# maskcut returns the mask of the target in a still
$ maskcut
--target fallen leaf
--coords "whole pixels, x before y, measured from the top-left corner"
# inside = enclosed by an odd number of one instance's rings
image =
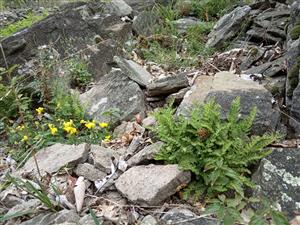
[[[84,177],[80,176],[77,180],[74,189],[75,200],[77,212],[80,212],[82,208],[84,201],[85,196],[86,186],[84,182]]]

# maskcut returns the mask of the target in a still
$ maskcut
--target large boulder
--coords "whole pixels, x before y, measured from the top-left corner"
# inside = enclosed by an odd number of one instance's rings
[[[95,3],[87,3],[78,7],[78,5],[70,5],[60,12],[51,15],[28,28],[21,31],[1,41],[7,63],[10,65],[23,63],[36,55],[38,47],[41,46],[50,44],[64,57],[67,52],[80,50],[86,48],[88,44],[93,44],[93,37],[97,35],[104,37],[108,36],[107,28],[113,25],[121,22],[119,9],[115,7],[115,3],[93,2]],[[0,66],[5,67],[5,62],[1,53],[0,60]],[[74,46],[67,51],[66,52],[66,47],[70,46]]]
[[[184,98],[177,111],[178,114],[188,115],[188,111],[196,104],[202,104],[213,98],[221,105],[222,118],[224,118],[229,111],[231,103],[237,96],[240,96],[241,102],[241,115],[244,116],[248,115],[253,107],[257,106],[257,114],[253,126],[253,134],[262,134],[268,131],[275,131],[279,122],[280,114],[278,110],[272,106],[272,95],[261,85],[257,82],[247,79],[245,79],[229,72],[220,72],[213,76],[201,76],[197,79],[195,84]]]
[[[37,162],[39,171],[43,176],[46,172],[51,174],[52,173],[57,172],[63,167],[67,165],[69,166],[76,165],[87,160],[89,149],[90,149],[88,144],[72,145],[67,145],[58,143],[51,146],[43,149],[39,151],[32,157],[27,161],[23,167],[19,172],[22,173],[26,173],[31,172],[35,174],[38,174],[36,162]]]
[[[124,120],[130,120],[137,114],[143,115],[145,111],[145,104],[144,97],[143,93],[138,84],[130,80],[127,75],[123,73],[120,69],[113,69],[110,73],[102,77],[96,85],[91,89],[85,93],[80,96],[80,99],[83,104],[87,106],[88,113],[96,119],[100,121],[112,121],[113,124],[116,124]],[[116,117],[109,118],[106,114],[114,111],[120,114]]]
[[[275,203],[278,209],[286,213],[291,220],[294,217],[296,212],[300,210],[300,153],[299,149],[295,148],[280,148],[272,150],[274,151],[267,157],[261,161],[259,168],[253,176],[253,180],[257,185],[257,187],[254,194],[256,195],[263,196]]]
[[[241,30],[241,26],[246,25],[245,23],[247,23],[248,16],[251,10],[251,6],[244,6],[242,7],[238,7],[228,14],[227,14],[220,19],[215,26],[213,30],[209,35],[209,39],[206,44],[207,47],[219,48],[223,47],[223,44],[228,41],[229,41],[237,35]]]
[[[130,169],[120,176],[116,182],[115,185],[119,192],[124,196],[131,202],[136,202],[140,204],[149,205],[156,205],[162,203],[166,199],[176,193],[176,188],[181,185],[186,184],[190,182],[191,176],[190,172],[184,172],[178,169],[178,165],[149,165],[147,166],[137,166]]]

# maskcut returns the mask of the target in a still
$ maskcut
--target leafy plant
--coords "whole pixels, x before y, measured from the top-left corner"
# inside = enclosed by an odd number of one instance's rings
[[[79,57],[73,57],[66,62],[67,64],[67,68],[70,74],[71,82],[71,86],[74,87],[78,87],[79,89],[83,89],[90,83],[92,79],[92,75],[91,74],[88,70],[88,66],[86,62]]]
[[[257,225],[270,225],[269,220],[272,220],[272,224],[277,225],[289,225],[288,221],[284,215],[280,212],[274,209],[271,203],[265,199],[261,199],[251,198],[247,199],[240,196],[236,196],[235,198],[228,198],[224,195],[219,195],[217,199],[214,199],[209,202],[212,203],[208,206],[205,212],[209,214],[215,214],[220,222],[223,222],[224,225],[233,225],[236,223],[242,224]],[[262,205],[261,209],[255,211],[249,207],[246,210],[246,206],[250,203],[259,203]],[[247,216],[247,222],[242,216],[242,211]]]
[[[24,191],[28,192],[28,194],[35,198],[39,200],[48,208],[53,211],[56,211],[55,206],[51,201],[46,191],[41,187],[39,188],[34,185],[30,182],[29,181],[25,181],[19,178],[11,176],[8,172],[6,175],[7,180],[14,184],[15,185],[20,189]]]
[[[250,172],[248,167],[270,153],[270,151],[262,149],[279,138],[279,134],[266,134],[262,136],[256,136],[248,137],[256,114],[256,108],[253,109],[248,116],[242,119],[239,115],[240,105],[240,98],[236,98],[231,104],[231,108],[226,120],[221,119],[220,105],[212,100],[203,105],[191,110],[189,117],[180,116],[174,116],[175,110],[169,106],[154,113],[158,125],[153,129],[157,136],[165,143],[161,151],[157,155],[155,159],[178,164],[184,170],[188,170],[195,173],[198,185],[205,189],[209,197],[232,190],[236,192],[241,196],[244,196],[243,186],[253,187],[254,186],[247,176]]]

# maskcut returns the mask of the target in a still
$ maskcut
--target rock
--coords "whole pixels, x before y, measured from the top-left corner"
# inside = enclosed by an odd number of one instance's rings
[[[0,201],[2,205],[8,209],[10,209],[17,205],[23,204],[24,201],[21,197],[18,191],[14,186],[10,185],[10,186],[5,189],[5,190],[0,193]]]
[[[47,45],[51,43],[52,47],[57,50],[62,57],[65,57],[67,52],[69,53],[77,51],[81,49],[85,49],[88,45],[92,44],[92,38],[96,35],[105,36],[107,33],[106,28],[120,22],[120,19],[113,9],[112,3],[92,2],[80,6],[76,5],[70,5],[65,9],[46,18],[28,28],[21,31],[1,41],[8,65],[21,64],[29,60],[36,55],[37,50],[39,46]],[[66,42],[70,42],[72,40],[71,45],[77,46],[66,51]],[[5,62],[2,56],[0,56],[0,66],[4,67]]]
[[[123,121],[119,126],[115,128],[114,133],[114,137],[121,138],[126,134],[132,134],[132,135],[136,134],[143,135],[145,131],[145,128],[140,125],[136,122],[129,122]]]
[[[300,123],[299,125],[300,117],[300,82],[296,88],[293,93],[291,109],[290,114],[291,118],[289,119],[289,123],[292,128],[293,128],[295,132],[294,135],[298,136],[299,134],[300,136]]]
[[[157,142],[148,146],[147,146],[129,159],[127,162],[127,163],[129,166],[133,166],[143,164],[145,164],[150,161],[154,159],[154,157],[161,149],[163,145],[163,142]]]
[[[206,44],[207,47],[214,48],[221,48],[225,42],[229,41],[233,38],[239,33],[241,29],[241,25],[247,23],[248,15],[251,9],[252,8],[248,6],[244,6],[242,7],[238,7],[228,14],[227,14],[220,19],[215,26],[213,30],[209,35],[209,39]]]
[[[184,88],[179,91],[176,93],[169,95],[166,99],[167,102],[174,102],[175,104],[179,104],[183,99],[185,95],[190,89],[190,87],[186,87],[188,88]]]
[[[207,218],[200,218],[196,219],[197,215],[191,211],[187,209],[181,208],[175,208],[170,210],[164,214],[159,222],[159,225],[166,224],[172,224],[177,223],[181,225],[216,225],[218,224],[216,220]],[[178,223],[181,221],[187,221],[185,220],[190,220],[190,221]]]
[[[116,57],[115,55],[114,60],[125,74],[128,75],[129,78],[136,82],[140,85],[144,87],[148,84],[149,84],[152,79],[152,75],[145,69],[141,66],[133,61],[124,59],[117,56]]]
[[[172,1],[168,0],[124,0],[125,2],[133,8],[133,10],[137,12],[138,13],[147,10],[151,10],[156,3],[160,4],[164,4],[165,5],[170,3]]]
[[[107,174],[106,173],[101,171],[97,169],[92,165],[88,163],[83,163],[85,164],[78,164],[74,171],[74,172],[78,177],[81,176],[82,176],[87,179],[91,181],[95,181],[100,179],[100,180],[104,178]]]
[[[282,41],[282,38],[273,36],[265,32],[265,29],[261,28],[256,28],[256,27],[254,28],[249,30],[245,33],[247,34],[249,39],[252,40],[254,39],[256,41],[265,43],[270,44],[274,44]]]
[[[130,15],[132,13],[132,9],[125,1],[121,0],[111,0],[111,3],[113,7],[116,12],[117,15],[121,17]]]
[[[114,69],[108,74],[101,78],[94,87],[85,93],[80,96],[80,99],[83,104],[87,106],[88,112],[92,117],[100,121],[112,121],[113,125],[125,120],[129,120],[133,118],[136,114],[144,115],[145,109],[145,105],[143,92],[137,84],[129,79],[120,69]],[[119,114],[118,118],[114,117],[109,118],[106,114],[111,111]]]
[[[149,215],[148,215],[144,217],[140,224],[141,225],[157,225],[157,221],[153,216]]]
[[[202,104],[212,98],[215,98],[216,102],[221,105],[222,118],[225,118],[226,113],[229,111],[231,103],[238,95],[241,99],[241,115],[243,116],[248,115],[253,107],[257,106],[257,113],[252,130],[253,134],[262,134],[268,131],[275,131],[279,122],[280,115],[279,111],[273,108],[271,101],[273,96],[260,84],[251,80],[247,80],[237,76],[229,72],[219,72],[213,77],[201,76],[196,80],[195,84],[187,94],[177,110],[178,114],[188,115],[188,110],[192,108],[196,104]]]
[[[35,224],[44,225],[54,225],[64,223],[73,223],[77,224],[80,218],[79,217],[74,211],[65,209],[56,213],[40,214],[32,219],[21,223],[21,225],[37,225]]]
[[[91,148],[91,152],[95,167],[102,171],[106,173],[110,173],[111,171],[111,158],[113,157],[117,159],[119,159],[119,157],[118,153],[114,150],[109,148],[105,148],[101,146],[96,145],[92,145]]]
[[[147,86],[147,94],[150,96],[155,96],[171,94],[178,91],[183,88],[185,88],[189,86],[188,80],[184,74],[176,74],[178,75],[169,76],[161,78],[154,80],[149,84]]]
[[[41,203],[39,200],[35,199],[31,199],[29,200],[24,202],[20,204],[15,206],[8,211],[5,216],[8,216],[13,215],[17,213],[24,213],[30,210],[33,210],[37,208]]]
[[[258,66],[254,66],[250,68],[247,70],[243,71],[244,74],[261,74],[267,77],[273,77],[285,75],[286,77],[286,69],[284,65],[284,64],[286,60],[286,56],[283,56],[271,61],[268,59],[266,60],[268,61]]]
[[[88,156],[89,148],[88,144],[73,145],[69,145],[57,143],[57,144],[51,146],[38,151],[35,155],[39,168],[41,175],[45,174],[46,172],[51,173],[57,172],[63,167],[67,165],[70,166],[85,162]],[[37,175],[37,171],[34,157],[31,157],[25,164],[19,172],[24,173],[32,172]]]
[[[158,23],[159,19],[159,17],[152,12],[148,11],[145,11],[140,13],[133,19],[133,23],[132,26],[133,30],[137,35],[141,35],[147,37],[153,34],[155,27]]]
[[[95,223],[93,217],[92,218],[91,214],[88,214],[84,216],[85,217],[80,218],[79,223],[81,225],[95,225]],[[101,225],[101,220],[99,217],[98,219],[100,222]]]
[[[115,45],[119,47],[121,46],[127,41],[132,38],[132,27],[130,23],[117,23],[119,24],[114,24],[111,26],[105,29],[105,30],[107,33],[107,38],[113,39],[116,43]],[[119,55],[121,55],[120,53]],[[104,37],[105,39],[105,36]]]
[[[190,172],[186,172],[180,171],[177,165],[168,165],[164,166],[160,165],[149,165],[147,166],[137,166],[129,169],[117,179],[115,185],[118,191],[130,201],[132,202],[136,202],[139,204],[153,205],[157,205],[161,203],[166,199],[172,195],[176,193],[176,188],[183,184],[189,183],[191,176]]]
[[[145,119],[143,119],[142,123],[143,127],[147,128],[148,127],[152,127],[156,125],[156,121],[155,117],[151,116],[146,117]]]
[[[287,214],[289,219],[291,219],[295,216],[295,212],[299,211],[300,207],[300,163],[299,165],[300,157],[300,153],[299,149],[295,148],[280,148],[276,149],[273,149],[273,153],[268,156],[262,160],[258,169],[253,176],[253,181],[258,185],[254,193],[255,196],[264,196],[272,202],[276,203],[277,208]]]
[[[118,192],[116,190],[114,191],[106,191],[106,192],[102,194],[103,198],[109,199],[110,200],[120,205],[125,205],[127,204],[127,200]]]
[[[201,21],[199,19],[192,17],[186,17],[188,18],[183,18],[176,20],[173,22],[176,28],[179,33],[186,33],[190,27],[200,24],[201,24]]]

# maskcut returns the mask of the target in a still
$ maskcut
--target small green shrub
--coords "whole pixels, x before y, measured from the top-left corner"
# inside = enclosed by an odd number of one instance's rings
[[[218,221],[222,221],[224,225],[233,225],[237,223],[239,224],[260,225],[269,225],[270,218],[272,220],[272,224],[277,225],[289,225],[288,221],[284,215],[280,212],[274,209],[272,205],[268,200],[264,199],[249,198],[247,199],[240,196],[236,196],[235,198],[228,198],[224,195],[219,195],[217,199],[210,200],[210,205],[206,208],[205,212],[209,214],[214,213],[217,217]],[[260,202],[261,208],[255,211],[250,207],[246,207],[252,203],[256,204]],[[245,221],[241,215],[242,210],[244,211],[250,221]]]
[[[279,138],[279,134],[266,134],[262,136],[248,136],[252,126],[256,113],[255,107],[246,118],[242,119],[239,117],[240,99],[238,98],[233,101],[226,120],[221,120],[220,114],[220,106],[212,100],[207,103],[192,110],[188,118],[181,115],[176,117],[174,115],[175,110],[169,106],[154,113],[154,115],[158,123],[154,130],[158,137],[165,143],[163,148],[156,157],[157,160],[163,160],[169,163],[179,164],[182,169],[192,171],[196,176],[196,184],[190,187],[189,192],[198,191],[206,191],[208,197],[210,197],[233,190],[244,197],[243,186],[253,187],[254,186],[247,176],[250,172],[248,167],[271,152],[262,149]]]
[[[79,89],[83,89],[90,83],[92,79],[92,75],[91,74],[88,70],[88,66],[86,62],[79,57],[73,57],[66,62],[67,66],[67,68],[70,74],[71,84],[72,87],[78,87]]]
[[[36,15],[32,13],[30,13],[25,17],[27,18],[18,21],[7,26],[0,30],[0,38],[2,38],[10,36],[15,33],[25,28],[26,28],[48,16],[48,12],[45,12],[41,15]]]

